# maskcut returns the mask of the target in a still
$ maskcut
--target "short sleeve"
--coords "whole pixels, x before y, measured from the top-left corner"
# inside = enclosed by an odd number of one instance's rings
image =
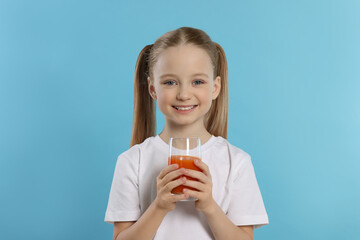
[[[105,216],[105,222],[112,223],[119,221],[135,221],[139,218],[141,214],[139,205],[138,180],[139,158],[128,158],[123,154],[118,157],[116,165],[111,188],[109,196],[108,204]]]
[[[232,222],[237,226],[246,225],[254,225],[255,228],[268,224],[268,217],[266,212],[261,194],[256,178],[253,166],[250,157],[247,153],[242,159],[236,159],[241,160],[236,169],[234,176],[233,182],[230,193],[231,194],[231,198],[227,215]]]

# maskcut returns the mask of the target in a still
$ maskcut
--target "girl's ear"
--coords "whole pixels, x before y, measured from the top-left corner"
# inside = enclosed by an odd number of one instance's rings
[[[149,76],[148,79],[148,90],[151,97],[155,100],[157,99],[157,98],[154,85],[152,80]]]
[[[214,83],[212,95],[212,100],[215,100],[218,96],[220,92],[221,86],[221,77],[219,76],[218,75],[214,81]]]

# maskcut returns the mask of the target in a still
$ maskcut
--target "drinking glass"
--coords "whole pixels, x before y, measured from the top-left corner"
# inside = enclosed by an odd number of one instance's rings
[[[191,137],[187,138],[170,138],[169,143],[169,156],[168,163],[169,165],[174,164],[178,164],[179,168],[183,168],[201,171],[201,169],[194,164],[194,160],[201,160],[201,142],[200,138],[196,137]],[[197,190],[191,187],[187,187],[180,185],[172,190],[172,194],[182,194],[185,187],[191,190]],[[198,181],[196,179],[186,176],[186,179]],[[187,201],[192,200],[196,200],[193,198],[188,198]],[[180,176],[180,178],[184,176]]]

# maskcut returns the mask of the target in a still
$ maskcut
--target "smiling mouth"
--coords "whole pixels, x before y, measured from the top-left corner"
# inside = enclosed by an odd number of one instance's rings
[[[183,111],[187,111],[192,109],[198,106],[199,105],[193,105],[189,106],[173,106],[173,108],[177,109],[175,110]]]

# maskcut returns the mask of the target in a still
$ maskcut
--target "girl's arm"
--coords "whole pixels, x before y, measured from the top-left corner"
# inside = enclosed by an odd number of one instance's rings
[[[164,168],[157,178],[157,195],[155,199],[140,218],[135,222],[118,222],[114,224],[114,240],[142,240],[153,239],[154,236],[163,219],[169,211],[175,209],[177,201],[188,198],[188,194],[171,195],[171,190],[176,187],[179,186],[185,182],[185,178],[175,179],[184,174],[185,169],[178,169],[177,163]]]
[[[201,161],[196,160],[195,164],[203,171],[201,172],[193,170],[186,170],[184,175],[198,179],[199,181],[186,180],[186,181],[183,185],[187,186],[192,187],[199,191],[195,191],[188,189],[184,189],[184,193],[188,194],[193,197],[198,199],[195,205],[197,209],[202,212],[206,217],[209,225],[216,240],[253,240],[253,226],[244,226],[238,227],[234,225],[222,210],[215,201],[212,196],[212,182],[211,177],[208,166]]]
[[[156,232],[167,212],[161,209],[158,209],[153,202],[141,217],[135,222],[122,222],[114,224],[114,236],[116,240],[131,239],[135,240],[138,239],[140,240],[153,239]]]
[[[208,212],[203,212],[207,219],[209,225],[216,239],[227,240],[237,239],[235,240],[253,240],[253,226],[240,226],[238,227],[233,224],[218,205],[214,201],[214,205],[212,210]]]

